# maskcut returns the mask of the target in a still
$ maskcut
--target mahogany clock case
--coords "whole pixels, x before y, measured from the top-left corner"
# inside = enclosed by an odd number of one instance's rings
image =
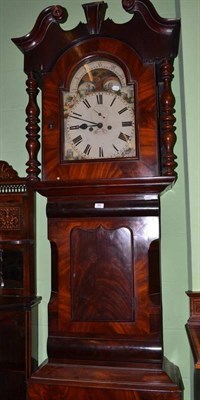
[[[180,21],[161,18],[149,0],[122,0],[124,10],[134,15],[126,24],[117,24],[105,17],[107,4],[102,1],[82,5],[87,20],[70,31],[62,31],[59,24],[67,20],[67,10],[61,6],[51,6],[41,12],[30,34],[12,40],[24,54],[24,68],[27,75],[28,104],[27,109],[27,147],[29,158],[27,165],[27,182],[30,187],[47,198],[48,237],[51,247],[51,267],[52,285],[48,313],[48,336],[47,345],[48,359],[28,380],[28,399],[58,400],[84,398],[97,399],[182,400],[183,388],[179,369],[163,356],[162,309],[160,271],[160,195],[174,184],[176,177],[176,157],[173,150],[176,142],[174,108],[175,100],[171,88],[173,73],[173,61],[178,51]],[[37,158],[40,149],[39,130],[39,111],[37,97],[40,88],[42,93],[42,126],[41,133],[42,157],[40,178],[40,164]],[[102,70],[107,78],[102,87]],[[118,77],[121,84],[114,95]],[[131,100],[127,93],[128,88],[131,95]],[[77,77],[77,86],[73,83]]]
[[[137,54],[127,46],[116,39],[108,38],[101,39],[95,37],[83,42],[78,43],[61,56],[52,71],[47,75],[43,81],[43,170],[42,180],[64,180],[71,181],[89,178],[93,180],[119,178],[129,178],[141,176],[155,176],[159,175],[157,162],[158,156],[158,140],[155,134],[157,130],[156,121],[156,102],[155,79],[155,68],[151,65],[142,65],[141,61]],[[96,62],[103,57],[108,61],[116,61],[117,65],[121,65],[127,76],[127,85],[133,84],[134,80],[138,83],[135,96],[138,102],[135,104],[136,122],[135,128],[136,132],[136,155],[132,161],[120,158],[109,160],[104,157],[99,161],[83,159],[78,162],[64,161],[58,149],[63,146],[63,137],[60,133],[63,129],[63,115],[58,88],[66,88],[71,80],[75,70],[80,62],[80,56],[82,65],[90,60],[95,60]],[[109,145],[108,139],[110,132],[106,130],[101,145],[102,152],[106,157],[106,150]],[[117,149],[123,140],[119,139],[112,143]],[[114,106],[110,107],[112,103],[110,99],[109,113],[112,114]],[[92,143],[88,132],[88,146],[92,147]],[[103,118],[94,116],[93,121],[101,121]],[[120,130],[125,135],[127,131],[127,127],[125,127]],[[123,123],[127,122],[126,117],[127,112],[125,110]],[[80,136],[80,128],[74,138],[75,139]],[[102,90],[101,95],[105,97],[107,92]],[[96,136],[98,137],[100,129],[96,129]],[[76,123],[75,114],[71,119]],[[88,114],[88,118],[92,119],[92,113]],[[86,118],[83,114],[77,118]],[[106,109],[103,104],[102,107],[105,113]],[[138,110],[139,117],[137,119],[137,108]],[[81,143],[74,146],[78,148]],[[107,124],[111,124],[108,118]],[[112,96],[110,90],[108,95]],[[122,110],[119,108],[117,114]],[[92,94],[89,97],[90,103]],[[119,97],[119,94],[112,99]],[[112,58],[109,56],[112,52]],[[87,142],[84,143],[86,148]]]

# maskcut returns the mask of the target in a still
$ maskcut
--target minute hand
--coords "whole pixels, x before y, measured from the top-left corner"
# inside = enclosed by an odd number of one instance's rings
[[[87,120],[73,115],[69,115],[69,117],[84,121],[88,123],[94,124],[98,125],[99,124],[93,121]]]

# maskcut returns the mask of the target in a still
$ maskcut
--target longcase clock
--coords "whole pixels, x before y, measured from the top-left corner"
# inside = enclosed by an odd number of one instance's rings
[[[172,186],[176,179],[176,157],[173,151],[176,139],[174,109],[175,100],[171,88],[173,73],[173,61],[178,51],[180,21],[161,18],[149,0],[122,0],[122,7],[134,16],[126,24],[117,24],[105,17],[107,4],[102,1],[82,5],[87,20],[70,31],[62,31],[59,24],[67,20],[67,10],[61,6],[47,7],[39,16],[32,31],[28,35],[12,40],[24,54],[24,69],[27,76],[27,91],[29,98],[27,109],[27,148],[29,156],[27,163],[27,179],[31,187],[47,198],[48,237],[51,245],[52,259],[52,288],[48,311],[49,322],[47,347],[48,359],[28,380],[28,400],[46,399],[107,399],[176,400],[183,399],[183,386],[178,368],[164,357],[163,350],[161,286],[160,279],[160,208],[159,199],[162,192]],[[39,109],[37,105],[37,95],[40,89],[42,94],[42,121],[41,136],[42,152],[41,175],[37,156],[40,148],[39,127]]]

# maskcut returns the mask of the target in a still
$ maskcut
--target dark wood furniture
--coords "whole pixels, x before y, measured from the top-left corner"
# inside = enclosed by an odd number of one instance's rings
[[[190,302],[190,316],[186,325],[186,328],[193,356],[194,362],[194,400],[198,400],[200,397],[200,292],[198,292],[188,291],[187,294],[189,298]]]
[[[28,189],[24,178],[20,178],[15,170],[6,161],[0,161],[0,344],[0,388],[1,398],[5,400],[26,400],[26,381],[28,377],[37,367],[38,361],[37,305],[41,299],[36,296],[35,283],[35,195],[33,191]]]
[[[161,283],[160,278],[160,195],[174,184],[176,177],[176,157],[173,150],[176,139],[174,109],[175,100],[171,88],[173,73],[173,60],[177,56],[179,37],[180,21],[164,19],[159,16],[149,0],[123,0],[122,4],[126,11],[134,14],[130,22],[119,24],[104,19],[107,6],[103,1],[83,5],[87,23],[81,23],[71,31],[63,31],[59,25],[67,20],[67,11],[61,6],[48,7],[39,16],[33,29],[28,35],[12,40],[24,54],[24,69],[27,76],[27,91],[29,98],[27,109],[27,148],[29,156],[27,163],[27,177],[30,187],[47,197],[48,237],[51,243],[52,259],[52,288],[49,306],[48,359],[28,380],[28,400],[100,399],[183,400],[183,386],[178,368],[164,358],[163,349]],[[42,92],[42,175],[40,179],[40,166],[37,157],[40,148],[39,131],[39,109],[37,105],[37,95],[40,88]],[[110,72],[114,82],[120,81],[119,91],[116,96],[112,93],[117,88],[107,89],[107,82],[102,86],[102,68],[107,78]],[[131,156],[127,156],[127,146],[117,154],[121,139],[135,146]],[[124,102],[125,106],[114,111],[114,101]],[[95,144],[99,147],[96,156],[92,155]],[[119,122],[114,130],[115,114]],[[133,99],[127,97],[130,89]],[[119,115],[124,115],[124,120],[119,119]],[[118,136],[113,136],[119,129]],[[106,154],[109,145],[111,150]]]

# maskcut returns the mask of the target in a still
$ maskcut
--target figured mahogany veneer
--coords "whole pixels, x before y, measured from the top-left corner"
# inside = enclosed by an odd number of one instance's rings
[[[95,230],[86,230],[78,228],[73,228],[70,239],[71,265],[72,320],[85,321],[128,321],[133,320],[134,316],[133,307],[133,290],[132,286],[134,283],[132,273],[132,237],[131,232],[128,228],[124,227],[113,229],[106,229],[102,226],[98,226]]]
[[[27,400],[74,400],[78,399],[107,400],[183,400],[183,386],[178,368],[164,358],[163,350],[161,284],[160,273],[160,195],[174,184],[176,177],[176,157],[173,149],[176,142],[174,108],[175,100],[171,88],[173,73],[173,63],[178,51],[180,21],[163,19],[159,16],[149,0],[123,0],[122,5],[126,11],[133,14],[133,18],[125,24],[117,24],[105,17],[107,4],[102,1],[82,5],[87,20],[70,31],[62,31],[59,24],[67,20],[67,11],[61,6],[48,7],[40,14],[32,31],[27,36],[12,39],[24,55],[24,68],[27,75],[28,104],[27,109],[27,147],[29,158],[27,164],[27,179],[29,187],[47,198],[48,237],[51,246],[52,262],[52,285],[48,313],[48,338],[47,345],[48,359],[28,380]],[[65,160],[63,156],[63,116],[62,93],[69,90],[71,80],[78,68],[89,61],[106,59],[123,71],[127,85],[134,85],[134,114],[136,138],[136,156],[128,158]],[[40,149],[39,126],[39,111],[37,97],[40,88],[42,92],[42,173],[40,178],[40,164],[37,158]]]

